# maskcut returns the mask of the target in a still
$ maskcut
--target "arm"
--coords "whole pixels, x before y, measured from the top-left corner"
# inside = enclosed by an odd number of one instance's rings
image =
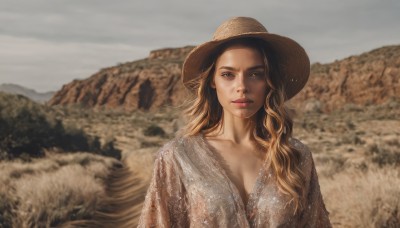
[[[329,213],[326,209],[321,193],[317,174],[313,159],[310,152],[308,151],[309,155],[309,159],[311,159],[310,163],[311,165],[307,174],[306,172],[308,183],[306,190],[306,196],[304,209],[300,217],[300,221],[301,227],[317,227],[319,228],[332,227],[329,218]]]
[[[171,147],[166,146],[160,150],[154,164],[153,174],[142,209],[138,227],[142,228],[146,227],[186,227],[188,223],[187,218],[187,214],[186,193],[182,183],[174,168]]]

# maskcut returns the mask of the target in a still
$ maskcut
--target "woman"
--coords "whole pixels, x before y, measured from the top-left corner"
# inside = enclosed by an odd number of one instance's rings
[[[294,96],[304,87],[309,75],[309,60],[303,48],[292,39],[269,33],[256,19],[245,17],[236,17],[225,22],[216,30],[213,40],[196,47],[187,57],[184,63],[182,75],[184,85],[195,95],[194,101],[187,111],[188,124],[181,135],[168,143],[159,151],[155,164],[152,178],[143,207],[138,227],[331,227],[319,187],[317,175],[311,153],[301,142],[291,137],[292,133],[292,121],[283,103]]]

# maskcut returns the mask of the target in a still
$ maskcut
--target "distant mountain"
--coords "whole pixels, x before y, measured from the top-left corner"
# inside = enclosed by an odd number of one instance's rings
[[[152,51],[147,58],[102,69],[85,80],[75,80],[63,86],[48,103],[52,105],[63,105],[77,103],[90,107],[120,108],[128,111],[137,109],[148,110],[155,110],[164,105],[180,105],[187,97],[187,92],[181,82],[181,69],[184,58],[193,47],[188,46],[181,48],[169,48]],[[400,97],[400,45],[382,47],[359,55],[353,56],[327,64],[314,63],[311,67],[311,72],[309,80],[305,88],[289,102],[296,108],[303,109],[305,105],[316,100],[320,105],[322,111],[331,111],[350,103],[362,105],[373,104],[380,104],[393,97]]]
[[[11,94],[17,94],[22,95],[29,98],[30,99],[39,103],[44,103],[51,99],[51,97],[56,93],[52,91],[51,92],[41,93],[35,91],[35,90],[24,87],[19,85],[13,84],[0,84],[0,91]]]

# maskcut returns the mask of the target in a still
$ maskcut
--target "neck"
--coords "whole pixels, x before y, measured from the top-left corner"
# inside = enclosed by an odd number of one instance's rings
[[[221,137],[226,140],[229,140],[235,143],[240,144],[243,142],[248,142],[253,140],[253,132],[255,125],[255,118],[239,118],[232,115],[227,115],[224,113],[222,118],[221,127],[217,129],[216,136],[217,136]]]

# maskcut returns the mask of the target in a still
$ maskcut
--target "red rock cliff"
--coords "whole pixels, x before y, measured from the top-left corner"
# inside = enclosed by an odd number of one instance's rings
[[[62,89],[55,94],[48,104],[53,105],[61,105],[79,103],[91,107],[97,107],[102,106],[110,108],[114,108],[118,107],[128,111],[139,109],[146,110],[152,110],[165,105],[178,105],[186,96],[186,91],[180,81],[181,66],[184,58],[193,47],[187,46],[188,47],[174,49],[170,48],[152,51],[148,58],[132,62],[126,63],[100,70],[99,72],[84,80],[76,80],[63,86]]]
[[[170,48],[152,51],[148,58],[103,69],[85,80],[75,80],[61,88],[48,103],[51,105],[79,103],[91,107],[103,106],[109,108],[120,107],[127,111],[139,109],[146,110],[154,110],[164,105],[179,105],[188,96],[180,80],[180,75],[183,59],[193,47],[187,47],[174,49]],[[309,100],[318,100],[321,104],[323,111],[330,111],[342,106],[347,103],[363,104],[379,104],[391,97],[400,97],[400,46],[387,46],[356,56],[352,56],[345,59],[328,64],[313,64],[311,68],[311,77],[304,90],[289,102],[294,106],[300,108]]]
[[[363,105],[370,104],[379,104],[387,100],[392,97],[400,97],[400,46],[386,46],[357,56],[353,56],[328,64],[313,64],[311,67],[311,76],[305,88],[290,102],[297,106],[304,105],[304,101],[311,99],[319,100],[322,104],[323,111],[330,111],[342,106],[347,103],[351,103]]]

